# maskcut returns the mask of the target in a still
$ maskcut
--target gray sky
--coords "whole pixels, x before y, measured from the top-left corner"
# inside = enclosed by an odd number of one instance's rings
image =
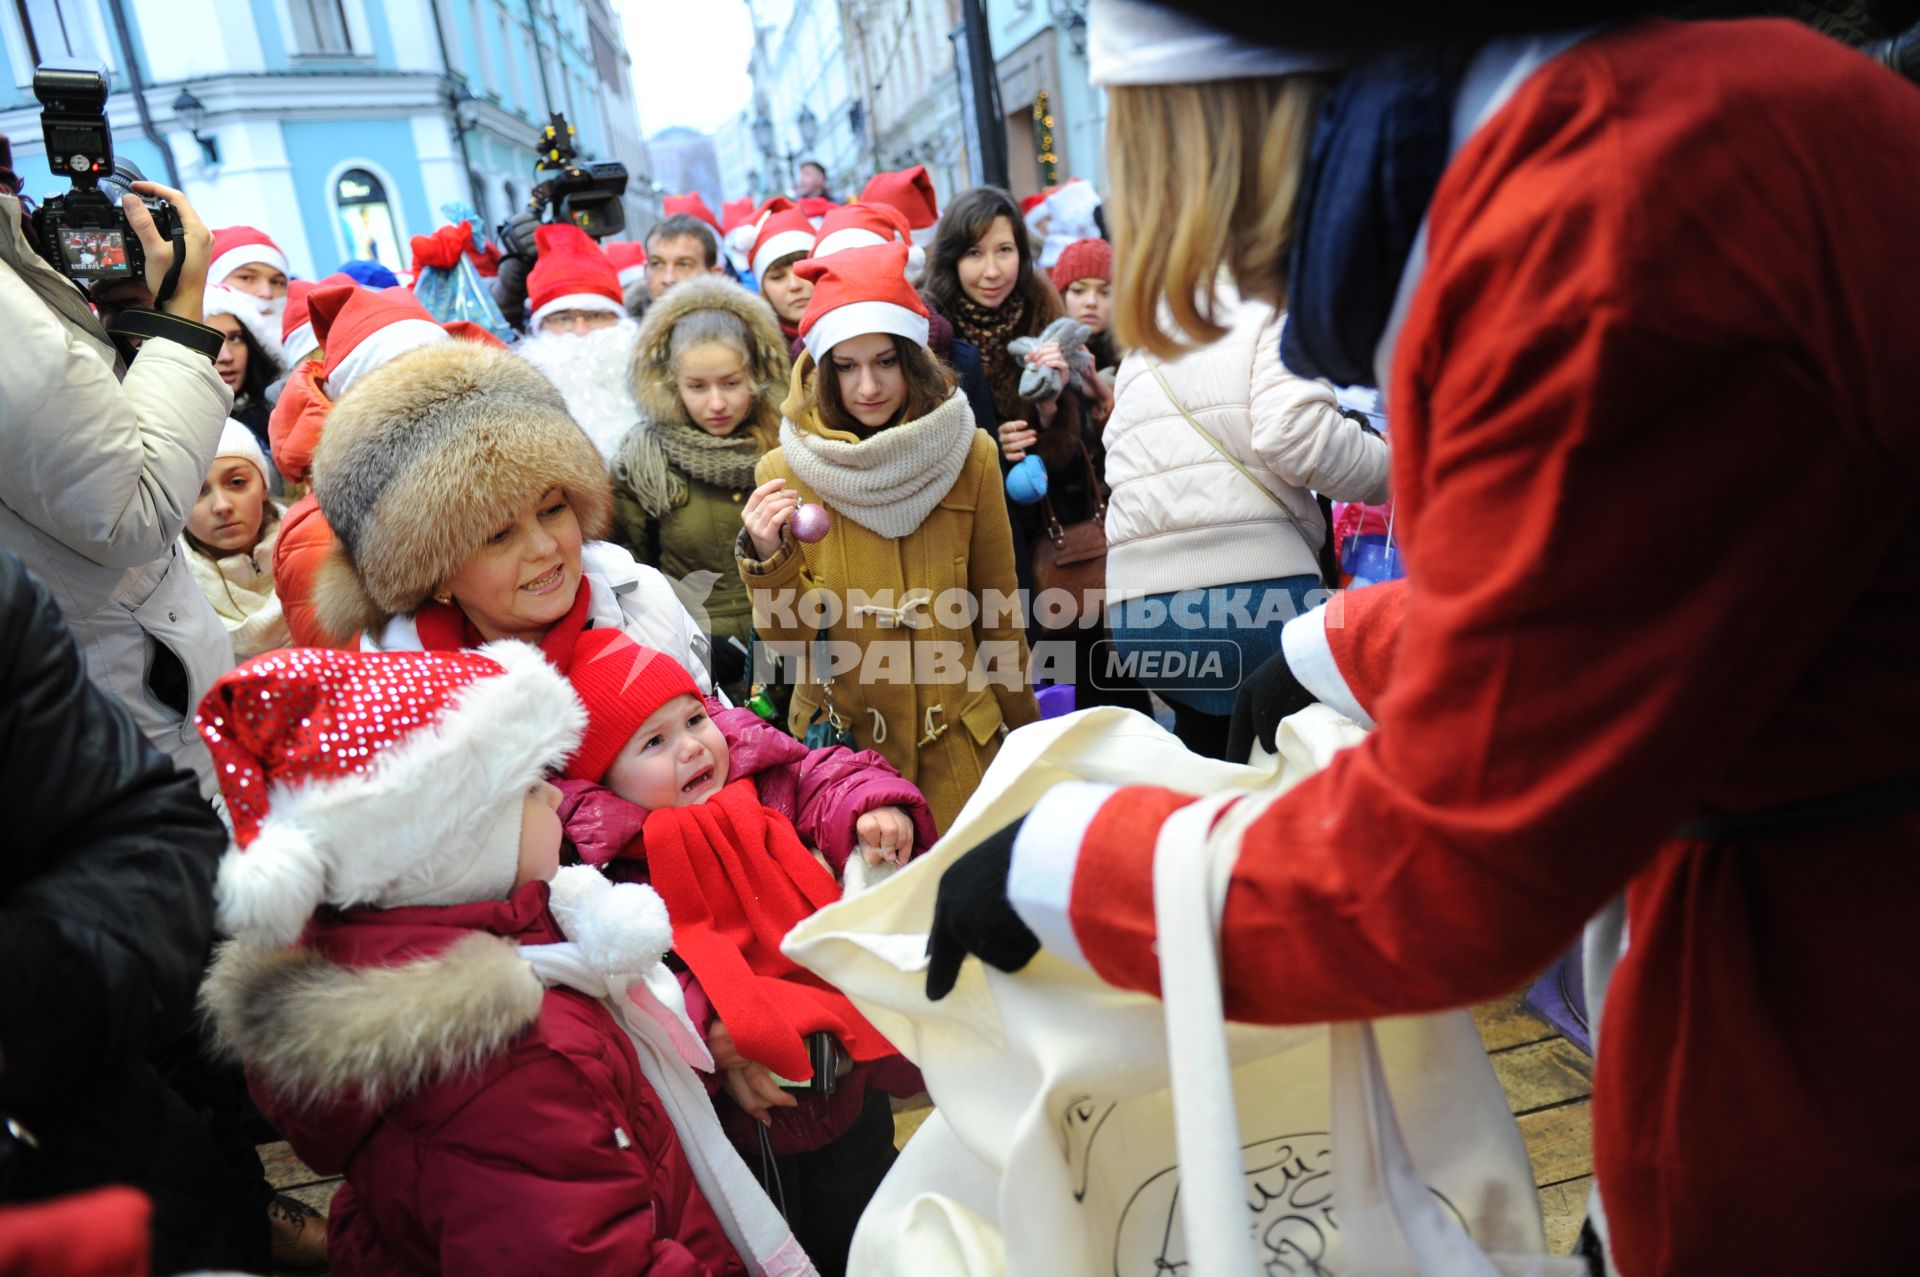
[[[632,60],[632,78],[643,131],[648,136],[675,124],[710,133],[750,103],[752,86],[747,70],[752,48],[751,22],[744,0],[614,0],[626,33],[627,47]]]

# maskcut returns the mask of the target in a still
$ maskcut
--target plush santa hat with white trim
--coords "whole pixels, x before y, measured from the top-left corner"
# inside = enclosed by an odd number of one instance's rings
[[[789,208],[773,213],[765,219],[752,246],[749,265],[756,279],[763,278],[773,263],[794,253],[811,254],[814,249],[816,234],[810,220],[797,209]]]
[[[590,236],[569,221],[539,225],[535,234],[538,258],[527,278],[530,332],[537,334],[547,316],[564,311],[600,311],[622,317],[627,315],[620,275],[613,263]]]
[[[823,257],[848,248],[869,246],[896,241],[909,244],[909,251],[905,271],[907,279],[916,285],[924,275],[925,249],[913,240],[912,231],[904,214],[886,203],[862,204],[834,207],[820,222],[812,256]]]
[[[901,242],[843,249],[826,258],[812,257],[797,264],[794,270],[814,285],[814,293],[800,325],[801,340],[817,365],[840,340],[873,333],[899,334],[925,347],[930,329],[929,312],[905,276],[908,248]]]
[[[536,648],[505,639],[469,653],[370,653],[294,648],[264,654],[221,677],[198,708],[196,723],[208,743],[233,824],[234,840],[217,873],[216,896],[220,928],[244,942],[280,946],[296,941],[317,907],[452,905],[507,898],[517,875],[524,795],[578,746],[587,715],[567,682]]]
[[[408,289],[398,288],[375,291],[350,283],[316,287],[307,299],[314,336],[324,351],[323,375],[327,397],[337,402],[356,381],[402,354],[420,347],[450,343],[453,339]]]
[[[614,266],[618,280],[623,289],[643,281],[646,270],[647,252],[644,244],[626,241],[606,242],[602,247],[608,259]]]
[[[291,269],[284,251],[264,232],[249,226],[230,226],[213,231],[212,255],[206,278],[211,283],[220,284],[234,271],[246,265],[261,264],[269,266],[290,277]]]
[[[939,216],[938,204],[931,179],[924,165],[915,165],[902,171],[877,173],[868,183],[858,199],[862,205],[883,204],[901,212],[912,232],[936,226]]]
[[[257,298],[217,285],[209,285],[204,291],[203,314],[207,316],[218,314],[230,315],[240,322],[262,354],[273,367],[275,376],[285,368],[281,343],[277,338],[268,317],[261,312]]]
[[[707,224],[713,231],[717,240],[723,233],[719,220],[697,191],[665,197],[662,202],[663,216],[689,215]]]

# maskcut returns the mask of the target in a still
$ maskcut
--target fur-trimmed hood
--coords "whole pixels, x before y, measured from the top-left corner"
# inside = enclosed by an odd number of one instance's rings
[[[672,335],[679,322],[696,311],[715,309],[731,312],[743,322],[752,340],[750,373],[760,388],[753,412],[746,425],[769,448],[776,439],[790,362],[789,345],[768,302],[724,277],[712,276],[682,283],[651,304],[643,320],[629,370],[635,399],[644,421],[663,422],[685,419],[686,413],[676,385],[671,356]]]

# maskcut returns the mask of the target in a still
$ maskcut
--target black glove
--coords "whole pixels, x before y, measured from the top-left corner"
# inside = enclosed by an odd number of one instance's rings
[[[521,209],[496,229],[505,256],[519,258],[530,264],[536,259],[538,250],[535,236],[540,223],[538,216],[529,210]]]
[[[1282,651],[1274,655],[1243,681],[1236,698],[1231,720],[1226,756],[1229,761],[1247,761],[1255,736],[1269,753],[1276,749],[1276,730],[1281,720],[1315,702],[1316,698],[1295,678]]]
[[[1040,949],[1039,940],[1018,916],[1008,898],[1008,880],[1015,841],[1023,821],[1016,821],[992,835],[955,861],[940,879],[928,943],[927,996],[936,1002],[951,992],[965,958],[972,953],[1001,970],[1013,973],[1023,968]]]

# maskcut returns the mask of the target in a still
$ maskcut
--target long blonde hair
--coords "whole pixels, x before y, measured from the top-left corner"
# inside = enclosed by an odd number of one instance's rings
[[[1225,268],[1242,296],[1284,306],[1296,206],[1314,124],[1327,84],[1317,75],[1290,76],[1191,84],[1113,87],[1109,92],[1107,166],[1115,258],[1114,327],[1121,342],[1167,359],[1225,336],[1227,329],[1216,317],[1212,286]],[[1176,332],[1162,330],[1163,301]]]

